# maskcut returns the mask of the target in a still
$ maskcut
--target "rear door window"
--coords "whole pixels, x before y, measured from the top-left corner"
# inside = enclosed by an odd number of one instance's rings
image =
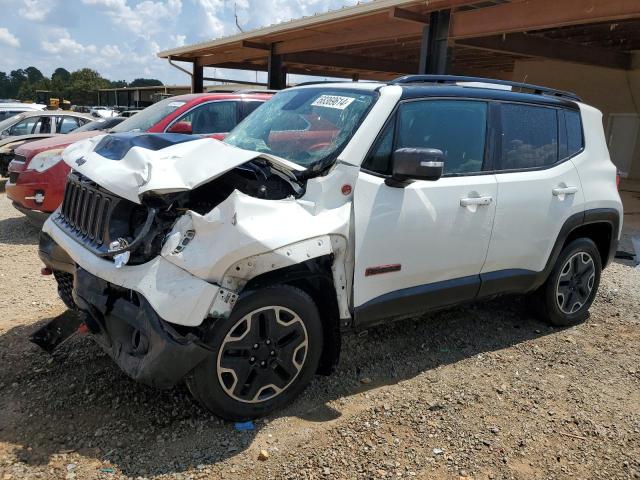
[[[583,133],[580,111],[568,110],[565,110],[565,117],[567,137],[567,151],[569,158],[580,152],[584,147]]]
[[[500,106],[502,131],[500,164],[501,170],[516,170],[546,167],[557,163],[559,158],[558,111],[554,108],[529,105],[504,103]]]
[[[76,129],[80,126],[77,117],[63,116],[59,118],[57,126],[57,133],[65,134],[70,132]]]

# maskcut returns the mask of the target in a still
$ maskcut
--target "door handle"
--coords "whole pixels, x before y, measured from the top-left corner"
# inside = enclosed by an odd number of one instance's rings
[[[484,206],[492,204],[493,199],[490,195],[485,197],[474,197],[464,198],[460,199],[460,207],[477,206]]]
[[[553,188],[552,191],[553,196],[569,195],[573,195],[578,192],[578,188],[574,186],[569,186],[565,187],[561,187]]]

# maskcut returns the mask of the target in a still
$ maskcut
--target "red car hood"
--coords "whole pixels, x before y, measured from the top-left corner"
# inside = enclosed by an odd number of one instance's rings
[[[104,134],[105,132],[97,130],[99,131],[91,131],[76,133],[72,133],[31,142],[24,144],[15,149],[15,154],[24,156],[28,159],[43,151],[59,148],[64,148],[75,142],[98,135]]]

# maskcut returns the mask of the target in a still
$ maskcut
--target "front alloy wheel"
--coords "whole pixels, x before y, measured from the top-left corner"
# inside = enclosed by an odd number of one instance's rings
[[[213,337],[207,342],[213,353],[194,369],[186,379],[187,385],[196,399],[212,412],[225,419],[236,421],[259,417],[285,405],[298,395],[312,379],[319,365],[323,344],[323,330],[317,307],[310,296],[300,289],[286,285],[275,285],[243,294],[228,319],[217,319],[213,326]]]
[[[306,358],[308,343],[307,329],[299,316],[293,311],[283,307],[268,306],[253,311],[241,318],[226,336],[219,351],[217,361],[217,375],[222,387],[229,396],[237,401],[250,403],[263,402],[274,398],[288,388],[300,373]]]

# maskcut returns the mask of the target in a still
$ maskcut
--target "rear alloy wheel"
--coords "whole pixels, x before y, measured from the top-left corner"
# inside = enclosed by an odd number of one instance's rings
[[[595,278],[595,265],[593,259],[588,253],[582,252],[578,252],[571,256],[565,263],[560,271],[556,287],[556,299],[559,309],[564,313],[569,315],[578,311],[588,302],[591,293],[593,289]]]
[[[195,368],[187,378],[187,385],[194,396],[206,407],[214,413],[228,420],[243,420],[264,415],[288,403],[304,389],[317,370],[322,349],[322,328],[318,311],[312,299],[303,291],[293,287],[282,285],[254,291],[241,298],[228,319],[220,319],[214,326],[215,334],[209,343],[214,353]]]
[[[586,238],[581,238],[573,241],[564,247],[558,258],[554,267],[547,280],[533,296],[534,301],[532,305],[542,319],[555,326],[568,326],[575,325],[585,320],[588,316],[588,311],[595,297],[599,284],[601,272],[601,261],[599,252],[594,242]]]

